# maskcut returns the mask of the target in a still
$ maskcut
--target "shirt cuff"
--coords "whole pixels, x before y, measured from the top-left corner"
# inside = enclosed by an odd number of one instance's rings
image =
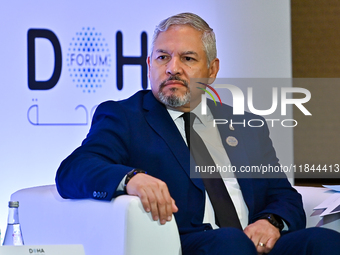
[[[118,186],[116,190],[116,192],[125,192],[125,184],[126,174]]]

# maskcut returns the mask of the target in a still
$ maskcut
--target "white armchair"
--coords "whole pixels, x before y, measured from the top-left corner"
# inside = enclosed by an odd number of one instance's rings
[[[25,245],[48,244],[83,244],[86,255],[121,255],[139,255],[143,254],[154,255],[176,255],[181,254],[180,240],[175,219],[163,225],[152,220],[151,214],[145,212],[138,197],[123,195],[109,202],[98,201],[92,199],[76,200],[62,199],[57,192],[55,185],[48,185],[20,190],[11,195],[11,200],[19,201],[19,216],[22,228]],[[307,218],[307,227],[314,227],[320,220],[320,216],[311,216],[314,207],[333,193],[326,188],[295,187],[302,195]],[[324,226],[340,232],[340,225],[339,214],[332,216]]]
[[[134,196],[123,195],[109,202],[98,201],[91,199],[76,200],[64,199],[59,196],[55,185],[48,185],[20,190],[11,195],[11,200],[19,201],[19,219],[21,224],[25,245],[48,244],[83,244],[86,255],[124,255],[139,255],[143,254],[154,255],[164,254],[175,255],[181,254],[181,249],[177,226],[174,218],[163,226],[158,222],[153,221],[150,213],[146,213],[143,208],[139,198]]]

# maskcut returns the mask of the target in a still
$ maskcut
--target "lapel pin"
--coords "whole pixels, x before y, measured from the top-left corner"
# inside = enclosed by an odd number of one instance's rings
[[[229,129],[232,131],[236,130],[235,129],[232,124],[229,124]]]
[[[230,146],[234,147],[238,145],[238,141],[235,137],[231,136],[228,136],[226,139],[227,144]]]

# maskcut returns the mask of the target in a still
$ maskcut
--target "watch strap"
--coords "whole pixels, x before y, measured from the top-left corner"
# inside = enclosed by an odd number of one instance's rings
[[[280,230],[278,231],[283,231],[281,230],[285,227],[284,226],[282,219],[278,216],[273,214],[264,214],[266,215],[262,215],[259,219],[258,217],[258,221],[260,219],[265,219],[269,221],[269,223],[270,223],[274,226]]]
[[[139,169],[134,169],[132,170],[126,174],[125,182],[124,186],[126,189],[126,186],[128,183],[136,174],[141,173],[147,174],[147,172],[143,170]]]

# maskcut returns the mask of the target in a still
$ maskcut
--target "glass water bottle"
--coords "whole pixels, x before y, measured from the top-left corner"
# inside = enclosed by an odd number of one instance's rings
[[[6,233],[4,239],[3,245],[24,245],[24,243],[21,228],[19,221],[19,217],[18,212],[19,202],[17,201],[10,201],[9,204],[9,208],[8,221]]]

